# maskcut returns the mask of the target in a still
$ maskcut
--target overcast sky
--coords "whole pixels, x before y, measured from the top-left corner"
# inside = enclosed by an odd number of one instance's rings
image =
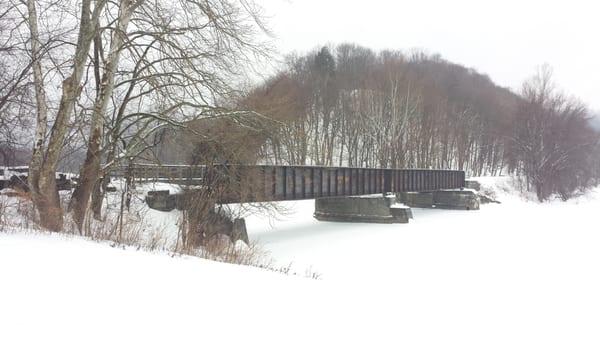
[[[515,89],[527,78],[533,74],[537,66],[547,63],[553,67],[556,81],[569,93],[581,98],[595,110],[600,110],[600,91],[597,84],[600,79],[600,4],[592,0],[545,1],[529,0],[480,1],[462,0],[422,0],[400,1],[368,0],[357,1],[347,0],[255,0],[264,8],[270,27],[277,37],[276,45],[281,53],[296,51],[303,52],[327,43],[354,42],[377,50],[386,49],[409,50],[413,48],[421,48],[432,53],[439,53],[448,60],[470,67],[487,74],[498,84]]]

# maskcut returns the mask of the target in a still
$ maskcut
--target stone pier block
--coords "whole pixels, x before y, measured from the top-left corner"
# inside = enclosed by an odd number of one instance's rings
[[[433,192],[434,202],[436,208],[451,209],[478,210],[480,202],[478,197],[473,191],[467,190],[441,190]]]
[[[469,189],[474,189],[472,190],[480,191],[481,189],[481,185],[478,181],[474,180],[465,180],[465,187]]]
[[[390,207],[390,211],[393,217],[399,220],[398,222],[401,223],[408,223],[409,219],[413,219],[413,215],[410,207],[407,206],[402,204],[395,204],[391,206]]]
[[[410,217],[409,212],[405,208],[399,207],[396,208],[395,197],[384,196],[380,195],[372,195],[368,196],[357,196],[335,197],[317,198],[315,201],[315,210],[314,217],[319,220],[324,221],[357,222],[390,223],[407,223]]]
[[[249,239],[246,226],[245,219],[241,218],[240,218],[233,220],[233,224],[231,232],[230,238],[234,244],[237,240],[241,240],[247,244],[249,244]]]
[[[162,211],[170,211],[176,208],[176,195],[170,195],[170,190],[159,190],[157,191],[149,191],[145,199],[146,202],[150,208]]]
[[[401,192],[397,194],[398,198],[401,202],[410,207],[425,208],[458,209],[469,210],[479,210],[480,200],[476,193],[470,190],[438,190],[431,192]]]
[[[410,207],[425,208],[429,208],[433,207],[434,203],[433,192],[401,192],[396,195],[401,202]]]

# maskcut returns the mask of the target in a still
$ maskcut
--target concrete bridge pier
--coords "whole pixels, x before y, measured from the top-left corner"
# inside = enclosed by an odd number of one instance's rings
[[[323,197],[315,199],[315,210],[314,217],[321,221],[358,222],[389,223],[408,223],[412,216],[411,207],[468,210],[478,210],[480,202],[477,194],[470,190],[455,189],[453,190],[442,190],[419,192],[401,192],[396,194],[357,196]]]
[[[245,219],[241,218],[232,219],[231,217],[218,211],[215,204],[208,204],[209,212],[194,215],[192,221],[198,221],[203,225],[198,227],[201,232],[197,234],[203,238],[200,242],[204,239],[215,237],[217,235],[225,235],[229,237],[234,244],[239,239],[249,245],[249,239],[246,226]],[[160,190],[158,191],[149,191],[145,200],[149,207],[161,211],[171,211],[175,209],[182,210],[191,210],[188,215],[194,214],[192,205],[192,195],[184,193],[170,194],[170,190]]]
[[[480,202],[478,195],[471,190],[457,189],[453,189],[451,190],[440,190],[424,192],[403,192],[397,193],[397,198],[403,203],[410,207],[425,208],[454,209],[463,210],[479,210]]]
[[[315,199],[315,208],[314,217],[321,221],[358,222],[387,223],[408,223],[412,215],[410,208],[396,202],[396,196],[392,194],[384,195],[380,194],[379,195],[328,197],[319,198]]]

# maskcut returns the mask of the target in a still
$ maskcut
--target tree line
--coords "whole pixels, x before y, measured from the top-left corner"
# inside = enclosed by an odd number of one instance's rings
[[[566,198],[577,191],[593,184],[598,176],[598,133],[591,128],[586,106],[550,87],[551,77],[548,68],[524,84],[522,92],[516,93],[496,85],[486,76],[466,67],[449,62],[437,55],[429,55],[423,52],[375,51],[351,43],[332,47],[323,47],[305,55],[291,55],[283,69],[248,95],[243,103],[250,108],[272,115],[284,122],[276,136],[269,139],[261,149],[261,156],[265,161],[280,164],[399,168],[431,168],[464,170],[473,176],[508,174],[524,175],[527,187],[535,191],[541,201],[556,193]]]

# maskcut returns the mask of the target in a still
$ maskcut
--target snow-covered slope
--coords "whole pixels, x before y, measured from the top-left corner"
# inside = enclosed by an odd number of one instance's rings
[[[525,201],[511,195],[505,185],[491,182],[503,204],[483,205],[481,211],[458,211],[413,209],[415,219],[408,224],[353,224],[318,222],[312,219],[313,205],[311,201],[288,203],[292,213],[285,218],[272,221],[258,217],[247,218],[250,236],[259,239],[280,266],[290,263],[301,274],[306,270],[321,273],[321,281],[289,276],[248,267],[221,264],[194,258],[182,258],[114,248],[80,239],[38,234],[0,234],[0,336],[240,336],[600,336],[600,223],[599,219],[600,189],[567,203],[554,202],[547,204]]]
[[[326,305],[338,301],[327,301],[326,293],[316,280],[287,276],[254,268],[223,264],[194,258],[182,258],[114,248],[80,239],[38,234],[0,234],[0,336],[194,336],[287,335],[286,331],[298,329],[305,336],[314,329],[312,325],[332,318],[334,323],[343,316],[336,314],[330,315]]]

